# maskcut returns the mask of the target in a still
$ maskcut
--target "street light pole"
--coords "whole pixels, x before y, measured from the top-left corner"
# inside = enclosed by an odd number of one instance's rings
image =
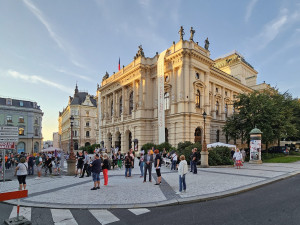
[[[202,115],[203,115],[204,125],[204,131],[202,147],[201,152],[201,166],[202,168],[206,168],[209,167],[208,160],[208,155],[209,153],[207,149],[206,139],[205,132],[206,134],[205,127],[205,120],[207,115],[205,111],[204,111]]]
[[[68,169],[67,167],[68,171],[68,175],[75,175],[75,168],[76,160],[73,149],[73,128],[74,118],[72,114],[70,118],[71,133],[70,138],[71,138],[70,143],[71,141],[70,145],[70,149],[69,158],[67,161]]]
[[[33,153],[34,149],[33,140],[33,136],[32,138],[32,155]]]

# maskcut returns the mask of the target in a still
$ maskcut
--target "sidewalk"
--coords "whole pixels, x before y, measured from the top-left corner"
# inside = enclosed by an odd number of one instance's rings
[[[156,175],[154,170],[152,182],[143,183],[143,178],[140,178],[139,168],[134,168],[132,174],[132,178],[125,178],[124,173],[124,169],[120,170],[108,170],[109,179],[108,186],[103,186],[103,176],[101,176],[101,190],[90,191],[93,184],[91,177],[82,178],[66,176],[43,177],[39,180],[31,179],[27,179],[27,187],[29,191],[29,197],[21,200],[21,206],[56,208],[87,208],[92,209],[99,208],[128,208],[151,207],[209,200],[239,193],[292,176],[296,174],[300,173],[300,162],[286,164],[267,164],[257,165],[245,163],[241,170],[236,169],[232,167],[224,167],[198,168],[198,174],[193,174],[189,172],[186,177],[187,188],[187,192],[179,195],[175,193],[178,191],[178,173],[169,169],[162,165],[162,185],[155,185]],[[14,191],[18,189],[18,182],[15,180],[0,184],[0,192]],[[16,200],[6,201],[12,204],[16,204]]]

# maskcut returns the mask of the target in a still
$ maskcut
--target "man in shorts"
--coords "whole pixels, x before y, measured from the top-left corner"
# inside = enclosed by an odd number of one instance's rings
[[[95,158],[95,160],[90,164],[92,171],[92,175],[94,183],[94,187],[90,190],[95,190],[100,189],[100,175],[102,163],[100,158],[98,153],[97,155],[96,153]]]
[[[42,163],[43,165],[42,156],[41,158],[39,153],[37,153],[37,155],[35,159],[35,163],[37,167],[37,171],[38,177],[35,179],[39,179],[41,178],[42,170]]]
[[[79,152],[77,159],[77,168],[75,176],[76,178],[78,174],[78,170],[80,170],[80,174],[79,175],[81,176],[83,171],[84,161],[84,157],[82,153],[83,152]]]

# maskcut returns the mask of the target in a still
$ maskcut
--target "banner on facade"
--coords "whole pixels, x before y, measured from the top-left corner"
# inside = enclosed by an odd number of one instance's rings
[[[164,61],[165,55],[167,50],[166,50],[161,53],[160,54],[157,63],[157,75],[158,95],[158,134],[159,144],[165,142],[165,120],[164,101]]]
[[[0,142],[0,149],[15,149],[15,143],[13,142]]]

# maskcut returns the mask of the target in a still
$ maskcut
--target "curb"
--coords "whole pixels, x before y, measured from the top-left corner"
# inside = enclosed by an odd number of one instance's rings
[[[227,191],[199,196],[194,196],[183,198],[176,198],[159,202],[140,203],[130,204],[116,204],[94,205],[82,205],[79,208],[78,205],[64,204],[59,205],[50,203],[37,203],[22,201],[21,199],[20,206],[25,207],[51,208],[62,209],[117,209],[140,208],[148,208],[168,206],[177,205],[181,205],[199,202],[209,201],[223,198],[236,195],[256,189],[276,182],[281,181],[300,174],[300,171],[293,172],[273,178],[263,181],[252,184],[247,187],[242,187]],[[17,200],[10,200],[2,203],[12,205],[17,205]]]

